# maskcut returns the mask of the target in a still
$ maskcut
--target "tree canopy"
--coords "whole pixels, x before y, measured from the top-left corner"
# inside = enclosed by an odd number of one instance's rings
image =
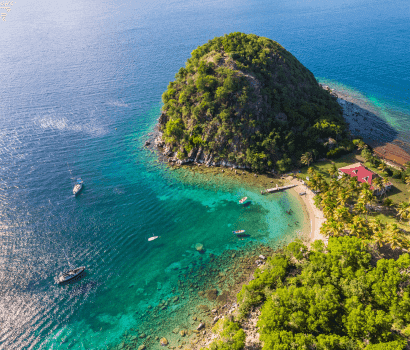
[[[239,165],[245,165],[257,170],[268,168],[277,168],[281,171],[286,171],[291,165],[299,162],[303,153],[309,150],[326,154],[325,141],[330,137],[340,141],[345,135],[346,126],[342,116],[341,109],[335,98],[318,84],[313,74],[307,69],[289,52],[276,42],[253,34],[232,33],[212,40],[193,51],[185,66],[180,69],[162,97],[164,103],[160,126],[166,146],[181,158],[194,154],[200,149],[207,155],[212,155],[214,161],[229,161]]]
[[[331,237],[326,249],[322,241],[314,242],[310,251],[300,242],[291,243],[284,251],[269,259],[267,264],[257,272],[255,279],[243,287],[238,297],[242,318],[251,306],[263,303],[258,323],[263,350],[291,349],[403,349],[410,334],[410,257],[407,253],[396,260],[380,259],[375,266],[372,262],[371,248],[357,237]]]

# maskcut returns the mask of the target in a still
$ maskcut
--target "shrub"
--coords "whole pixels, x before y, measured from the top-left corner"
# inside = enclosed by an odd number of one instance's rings
[[[230,321],[226,319],[220,319],[213,328],[213,332],[218,334],[220,339],[216,340],[210,344],[209,348],[203,348],[200,350],[241,350],[244,348],[246,336],[244,332],[240,327],[238,323]]]

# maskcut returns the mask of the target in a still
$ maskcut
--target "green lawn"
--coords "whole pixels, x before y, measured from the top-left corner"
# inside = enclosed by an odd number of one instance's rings
[[[386,197],[391,199],[394,203],[394,204],[398,204],[404,202],[408,202],[410,193],[409,192],[409,187],[399,179],[394,179],[390,177],[389,179],[393,186],[392,190],[387,193]],[[380,170],[372,166],[372,164],[367,162],[363,164],[368,168],[374,172],[378,173],[378,174],[383,177],[387,177]]]
[[[330,176],[328,172],[333,163],[339,168],[358,162],[363,162],[366,167],[384,178],[385,176],[380,170],[372,166],[371,163],[367,163],[359,154],[352,153],[347,155],[346,155],[332,161],[332,160],[321,162],[316,162],[310,165],[315,171],[322,174],[326,181],[330,182]],[[391,199],[395,205],[405,201],[409,201],[409,195],[408,186],[399,179],[388,178],[393,185],[393,188],[386,195],[381,197],[383,201],[385,197]],[[410,232],[410,226],[407,220],[400,223],[396,217],[394,211],[386,211],[382,213],[375,211],[368,216],[374,218],[378,217],[384,223],[396,223],[399,227],[407,232]],[[307,171],[308,169],[307,165],[299,170],[301,171],[296,175],[300,178],[305,180],[308,175]]]
[[[316,162],[310,165],[315,171],[322,174],[327,181],[330,181],[330,176],[328,172],[332,165],[332,163],[336,164],[337,168],[339,168],[361,161],[365,160],[359,155],[353,154],[355,153],[350,153],[332,161],[332,160],[325,161],[321,162]],[[301,168],[298,177],[305,179],[309,176],[307,172],[308,168],[306,165],[305,167]]]
[[[346,155],[332,161],[316,162],[310,165],[312,168],[319,173],[321,173],[327,181],[330,181],[330,176],[328,172],[333,163],[339,168],[358,162],[363,162],[366,167],[376,173],[383,177],[386,177],[380,170],[374,167],[369,163],[365,162],[364,158],[357,154],[351,153]],[[399,179],[394,179],[390,177],[389,179],[393,186],[392,190],[387,193],[386,197],[389,198],[396,204],[406,201],[406,202],[410,201],[409,197],[410,195],[409,191],[409,187]],[[306,165],[305,167],[301,168],[298,177],[304,179],[308,176],[307,172],[308,168]],[[385,197],[383,194],[383,200]]]

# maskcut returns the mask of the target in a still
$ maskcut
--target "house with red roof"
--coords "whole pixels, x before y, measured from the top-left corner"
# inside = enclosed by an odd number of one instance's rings
[[[352,177],[356,177],[358,182],[363,183],[367,183],[370,185],[370,189],[375,191],[376,196],[383,193],[391,188],[391,183],[386,184],[384,188],[379,190],[375,190],[372,184],[373,180],[377,177],[381,178],[378,174],[373,172],[367,168],[360,162],[358,162],[338,169],[340,176],[344,173]]]

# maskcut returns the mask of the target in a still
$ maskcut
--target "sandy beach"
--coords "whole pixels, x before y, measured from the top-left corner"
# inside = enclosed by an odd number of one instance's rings
[[[294,192],[294,195],[298,196],[305,206],[310,219],[311,227],[310,238],[312,243],[316,240],[322,240],[327,244],[327,238],[320,234],[320,230],[321,226],[326,220],[324,216],[322,211],[317,208],[314,204],[314,200],[315,194],[305,185],[298,179],[292,177],[288,177],[287,180],[292,184],[297,185],[288,191]],[[302,193],[306,191],[306,195],[299,195],[299,193]]]

